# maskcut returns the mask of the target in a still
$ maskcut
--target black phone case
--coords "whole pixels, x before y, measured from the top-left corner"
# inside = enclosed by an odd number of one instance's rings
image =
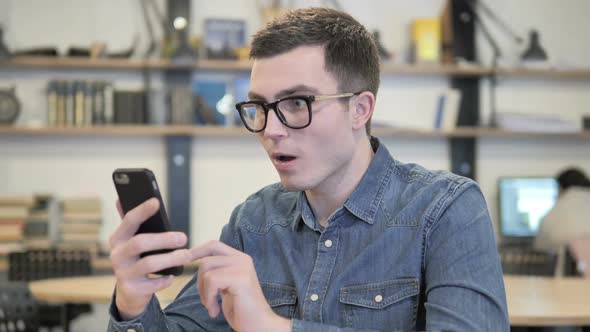
[[[112,176],[122,209],[126,213],[150,198],[155,197],[159,200],[160,208],[158,212],[144,222],[139,228],[136,234],[143,233],[151,233],[166,232],[172,230],[159,189],[155,176],[149,169],[117,169],[113,172]],[[155,274],[168,275],[180,275],[183,271],[183,266],[176,266],[156,272]],[[163,249],[142,253],[140,257],[174,251],[176,249]],[[127,175],[128,180],[128,184],[117,183],[116,178],[123,174]]]

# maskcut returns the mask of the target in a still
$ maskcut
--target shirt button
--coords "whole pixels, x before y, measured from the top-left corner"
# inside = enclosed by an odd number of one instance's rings
[[[310,297],[310,298],[312,302],[316,302],[319,298],[320,297],[316,294],[312,294]]]
[[[331,240],[326,240],[325,243],[324,243],[327,248],[328,248],[332,247],[333,243]]]
[[[378,296],[375,296],[374,300],[376,300],[374,301],[378,303],[382,302],[383,298],[382,295],[377,295]]]

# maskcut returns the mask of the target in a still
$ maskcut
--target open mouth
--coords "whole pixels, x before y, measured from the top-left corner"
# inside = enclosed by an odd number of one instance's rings
[[[280,162],[288,162],[293,160],[297,158],[296,157],[287,155],[278,155],[274,157],[274,159]]]

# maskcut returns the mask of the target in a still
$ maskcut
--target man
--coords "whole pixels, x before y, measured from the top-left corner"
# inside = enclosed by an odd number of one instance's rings
[[[264,188],[251,196],[233,211],[229,224],[224,227],[220,242],[214,241],[199,247],[141,259],[139,253],[160,248],[177,248],[185,244],[187,238],[176,233],[133,235],[139,224],[159,208],[150,200],[129,213],[111,238],[113,267],[118,278],[109,330],[178,331],[182,330],[225,331],[232,329],[239,331],[474,330],[508,330],[508,322],[502,274],[487,208],[481,193],[474,181],[444,172],[430,172],[419,166],[395,161],[379,140],[369,136],[369,123],[374,109],[379,80],[378,54],[370,34],[350,15],[328,9],[309,8],[293,11],[270,24],[254,36],[251,53],[253,60],[249,100],[236,105],[245,126],[257,135],[279,174],[281,182]],[[195,277],[163,313],[152,293],[171,284],[169,278],[147,279],[147,273],[191,261],[198,260],[199,269]]]
[[[535,239],[534,245],[536,249],[551,252],[557,253],[556,275],[561,276],[565,274],[566,266],[566,247],[572,241],[590,236],[590,222],[587,215],[590,211],[590,180],[581,169],[573,168],[569,168],[559,173],[556,179],[559,186],[559,196],[555,204],[552,208],[543,218],[540,224],[538,232]]]

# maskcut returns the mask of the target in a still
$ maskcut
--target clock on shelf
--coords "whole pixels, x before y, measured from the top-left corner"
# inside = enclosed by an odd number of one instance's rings
[[[0,125],[13,124],[18,116],[20,111],[20,104],[16,96],[15,91],[15,87],[8,89],[0,89]]]

